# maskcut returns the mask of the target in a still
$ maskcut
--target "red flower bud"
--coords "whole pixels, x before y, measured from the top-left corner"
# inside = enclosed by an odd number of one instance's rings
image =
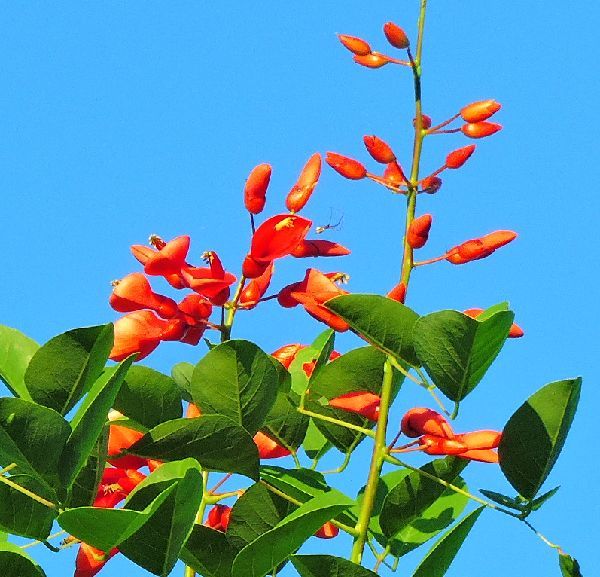
[[[327,521],[315,534],[315,536],[322,539],[331,539],[336,537],[339,533],[339,528],[332,523]]]
[[[328,404],[332,407],[346,411],[356,413],[372,421],[377,421],[378,419],[380,402],[381,400],[379,396],[367,391],[359,391],[355,392],[351,392],[330,400]]]
[[[449,439],[432,435],[423,435],[419,440],[419,444],[422,446],[425,453],[431,455],[459,455],[467,450],[465,444],[455,439]]]
[[[425,114],[422,114],[422,127],[424,130],[428,130],[432,125],[432,121],[431,117]],[[414,118],[413,121],[413,127],[416,127],[416,118]]]
[[[472,103],[462,108],[460,112],[461,117],[468,123],[478,123],[489,118],[501,108],[501,104],[492,99]]]
[[[85,543],[81,543],[76,560],[74,577],[94,577],[101,570],[111,557],[115,555],[119,550],[115,549],[111,550],[108,554]]]
[[[442,184],[442,179],[436,176],[428,176],[421,181],[421,188],[423,189],[420,191],[429,194],[434,194],[441,188]]]
[[[252,259],[261,263],[269,263],[276,259],[290,254],[294,249],[305,237],[312,224],[311,221],[297,215],[284,214],[271,217],[259,226],[252,238],[250,255]],[[264,272],[266,266],[260,273]]]
[[[401,430],[407,437],[415,438],[425,434],[450,439],[454,437],[452,428],[445,418],[437,412],[427,408],[413,408],[406,413],[402,419],[401,424]]]
[[[374,69],[380,68],[389,63],[389,59],[384,55],[377,52],[372,52],[366,55],[355,55],[353,59],[359,65]]]
[[[171,299],[153,292],[149,283],[145,276],[141,273],[132,273],[120,280],[116,285],[109,299],[109,303],[113,309],[119,312],[131,312],[142,309],[149,309],[154,311],[164,318],[171,318],[177,314],[177,304]]]
[[[253,439],[258,449],[260,459],[270,459],[284,457],[290,455],[290,451],[265,434],[259,431],[256,434]]]
[[[387,165],[383,175],[383,178],[393,186],[399,186],[406,183],[407,179],[399,163],[396,161],[390,163]]]
[[[364,40],[360,38],[348,35],[338,34],[338,38],[343,45],[351,52],[355,54],[355,55],[364,56],[368,55],[371,51],[369,44]]]
[[[306,348],[306,345],[298,344],[289,344],[281,347],[272,353],[271,356],[275,358],[287,369],[288,369],[298,353],[302,349]]]
[[[456,150],[455,150],[448,154],[446,158],[445,166],[450,169],[457,169],[463,166],[464,164],[474,152],[476,147],[475,145],[469,145]]]
[[[190,403],[187,408],[186,413],[186,418],[196,418],[201,416],[202,415],[201,411],[198,407],[198,406],[192,403]]]
[[[249,284],[244,289],[241,294],[239,301],[240,306],[246,309],[253,309],[264,295],[270,284],[273,272],[273,264],[271,262],[263,274],[256,278],[251,280]]]
[[[502,246],[509,243],[517,237],[517,233],[510,231],[496,231],[478,239],[471,239],[447,251],[445,259],[453,264],[463,264],[486,257]]]
[[[385,141],[374,135],[370,136],[364,136],[363,140],[367,150],[374,160],[383,164],[388,164],[396,161],[396,157],[390,146]]]
[[[121,469],[137,469],[146,465],[146,460],[133,455],[118,456],[144,436],[142,432],[134,430],[124,426],[112,424],[109,428],[107,459],[112,465]]]
[[[387,296],[387,297],[400,303],[404,304],[406,296],[407,288],[404,282],[399,282],[395,287],[391,289]]]
[[[269,164],[260,164],[252,170],[246,182],[244,192],[244,201],[246,209],[253,214],[259,214],[264,208],[266,201],[266,193],[271,177],[272,169]]]
[[[245,258],[242,264],[242,273],[246,278],[253,279],[258,277],[262,275],[271,263],[272,262],[259,262],[254,259],[249,253]]]
[[[333,169],[346,178],[356,180],[362,179],[366,177],[367,173],[366,166],[355,160],[336,153],[328,152],[326,156],[326,161]]]
[[[350,250],[339,244],[334,242],[323,240],[308,240],[304,239],[291,253],[291,256],[298,258],[313,257],[323,257],[344,256],[350,254]]]
[[[206,526],[218,531],[226,532],[229,522],[232,507],[217,504],[209,511],[205,525]]]
[[[384,33],[389,43],[396,48],[400,49],[404,49],[408,48],[410,44],[407,36],[403,29],[402,30],[399,26],[392,22],[388,22],[383,26]]]
[[[411,248],[418,249],[424,246],[427,241],[432,222],[432,216],[429,214],[425,214],[413,220],[407,232],[407,242]]]
[[[305,165],[300,175],[298,180],[289,193],[286,199],[286,207],[292,212],[298,212],[305,206],[318,182],[321,172],[321,155],[315,152],[310,158]]]
[[[486,137],[491,135],[501,130],[502,126],[500,124],[488,122],[479,122],[477,123],[464,124],[461,128],[462,133],[466,136],[470,138],[476,139]]]
[[[510,328],[508,338],[519,338],[524,336],[524,332],[522,328],[515,323],[513,323]],[[462,313],[472,318],[477,318],[485,310],[480,308],[471,308],[464,311]]]

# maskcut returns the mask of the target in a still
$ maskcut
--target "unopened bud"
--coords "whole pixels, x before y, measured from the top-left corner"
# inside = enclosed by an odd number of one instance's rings
[[[338,34],[338,38],[345,48],[356,55],[361,56],[365,56],[371,53],[371,48],[368,43],[364,40],[360,38],[348,35]]]
[[[385,141],[374,135],[370,136],[364,136],[363,140],[368,152],[375,161],[383,164],[387,164],[396,161],[396,157],[392,149]]]
[[[461,128],[462,133],[469,138],[477,139],[489,136],[501,130],[503,128],[500,124],[482,121],[483,122],[464,124]]]
[[[449,153],[446,158],[445,166],[450,169],[457,169],[463,166],[475,150],[476,146],[474,145],[469,145],[456,150]]]
[[[389,43],[396,48],[401,49],[405,49],[409,47],[410,43],[405,31],[393,22],[388,22],[383,26],[384,33]]]
[[[501,108],[501,104],[492,99],[472,103],[462,108],[460,112],[461,117],[468,123],[477,123],[488,119]]]
[[[357,161],[339,154],[328,152],[326,156],[326,161],[333,169],[346,178],[354,180],[362,179],[366,177],[367,173],[366,167],[364,165]]]

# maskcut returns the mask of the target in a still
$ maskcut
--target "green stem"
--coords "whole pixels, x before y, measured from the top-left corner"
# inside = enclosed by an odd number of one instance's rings
[[[299,413],[324,421],[344,427],[348,429],[356,431],[370,437],[375,438],[375,433],[371,430],[365,428],[358,425],[356,425],[325,415],[304,409],[300,407],[297,409]]]
[[[245,285],[246,277],[242,275],[238,284],[232,300],[229,304],[229,307],[226,319],[222,324],[221,335],[221,342],[225,342],[231,338],[231,331],[238,307],[238,303]]]
[[[202,471],[202,477],[203,481],[202,484],[202,498],[196,517],[196,524],[200,524],[202,523],[210,494],[208,487],[209,474],[208,471]],[[184,569],[184,577],[195,577],[196,575],[195,570],[191,567],[186,565]]]
[[[375,435],[375,440],[369,473],[357,524],[355,528],[358,534],[354,542],[350,560],[357,564],[361,563],[365,545],[367,541],[368,529],[375,502],[377,488],[383,464],[387,449],[386,442],[389,408],[392,400],[393,384],[393,369],[389,357],[385,360],[381,395],[380,410]]]

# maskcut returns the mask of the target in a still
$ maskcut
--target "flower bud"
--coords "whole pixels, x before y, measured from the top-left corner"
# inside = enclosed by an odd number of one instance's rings
[[[429,214],[425,214],[413,220],[407,232],[407,242],[411,248],[418,249],[422,247],[426,244],[432,222],[432,216]]]
[[[339,244],[334,242],[323,240],[308,240],[304,239],[291,253],[291,256],[298,258],[313,257],[323,257],[344,256],[350,254],[350,250]]]
[[[432,125],[432,121],[431,117],[425,114],[422,114],[422,127],[424,130],[428,130]],[[416,119],[417,118],[413,119],[413,127],[416,127]]]
[[[321,172],[321,155],[315,152],[310,158],[304,167],[300,175],[298,180],[289,193],[286,199],[286,207],[292,212],[297,212],[305,206],[318,182]]]
[[[428,176],[421,181],[421,188],[423,189],[420,191],[429,194],[434,194],[441,188],[442,184],[442,179],[436,176]]]
[[[326,162],[337,172],[346,178],[356,180],[362,179],[366,177],[367,173],[366,167],[364,165],[357,161],[339,154],[328,152],[326,156]]]
[[[364,40],[360,38],[352,36],[341,34],[337,34],[338,38],[345,48],[356,55],[361,56],[365,56],[371,53],[371,48],[368,43]]]
[[[270,262],[260,262],[255,260],[249,253],[245,258],[242,264],[242,273],[246,278],[251,279],[257,278],[261,276],[266,270],[270,264]]]
[[[405,32],[399,26],[392,22],[388,22],[383,26],[384,33],[389,43],[396,48],[401,49],[406,49],[410,46],[409,40]]]
[[[500,124],[482,121],[476,123],[464,124],[461,128],[462,133],[466,136],[470,138],[477,139],[489,136],[501,130],[503,128]]]
[[[218,531],[226,532],[229,523],[231,511],[231,507],[224,505],[216,504],[209,512],[204,526],[206,526]]]
[[[405,283],[399,282],[396,286],[391,289],[387,295],[387,297],[400,303],[404,304],[406,296],[407,288]]]
[[[407,179],[400,165],[397,161],[393,161],[387,165],[383,175],[383,178],[393,186],[399,186],[406,183]]]
[[[332,523],[327,521],[315,534],[315,536],[322,539],[331,539],[336,537],[339,533],[339,528]]]
[[[469,145],[453,151],[448,154],[446,158],[445,166],[450,169],[457,169],[463,166],[475,150],[476,146],[474,145]]]
[[[425,434],[450,439],[454,437],[454,433],[450,425],[442,415],[428,408],[412,408],[403,417],[401,423],[401,429],[402,433],[411,438],[415,438]]]
[[[266,201],[266,193],[270,181],[272,169],[269,164],[260,164],[252,170],[246,182],[244,193],[244,201],[246,209],[252,214],[259,214],[264,208]]]
[[[460,112],[461,117],[468,123],[478,123],[489,118],[501,108],[501,104],[492,99],[472,103],[462,108]]]
[[[389,59],[384,55],[377,52],[372,52],[366,55],[354,55],[354,61],[358,64],[370,68],[375,69],[380,68],[389,63]]]
[[[349,412],[356,413],[372,421],[378,421],[379,409],[381,400],[379,396],[368,391],[354,391],[329,400],[329,406]]]
[[[446,252],[446,260],[454,264],[463,264],[489,256],[496,250],[512,241],[518,236],[516,232],[504,230],[500,230],[489,234],[477,239],[472,239],[454,247]]]
[[[388,164],[396,161],[396,157],[390,146],[386,142],[374,135],[372,136],[364,136],[363,140],[368,152],[375,161],[384,164]]]

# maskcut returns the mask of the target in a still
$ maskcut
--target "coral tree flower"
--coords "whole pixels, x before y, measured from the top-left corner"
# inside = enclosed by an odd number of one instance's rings
[[[247,309],[251,309],[255,307],[266,292],[270,284],[274,268],[273,263],[270,263],[262,274],[258,277],[251,280],[241,293],[238,303],[241,308]]]
[[[195,292],[207,298],[216,306],[220,306],[226,302],[229,297],[230,291],[229,287],[236,281],[236,277],[232,274],[225,271],[221,261],[216,252],[212,251],[208,251],[203,256],[210,266],[206,267],[194,267],[186,266],[181,269],[181,274],[187,286]]]
[[[211,508],[208,514],[204,525],[218,531],[226,532],[228,527],[232,508],[228,506],[218,504]]]
[[[427,242],[432,222],[432,218],[431,214],[424,214],[414,219],[411,223],[407,232],[407,242],[411,248],[416,249],[422,248]]]
[[[111,550],[108,554],[85,543],[81,543],[76,559],[75,570],[74,577],[94,577],[101,570],[111,557],[112,557],[119,551],[116,549]]]
[[[329,521],[323,525],[315,534],[315,536],[321,539],[331,539],[336,537],[339,533],[339,528],[331,522]]]
[[[292,453],[286,448],[278,443],[270,437],[260,431],[255,434],[253,439],[258,449],[260,459],[271,459],[283,457],[290,455]]]
[[[520,326],[515,323],[513,323],[510,328],[508,338],[519,338],[524,336],[524,331]],[[463,314],[475,319],[483,313],[485,309],[479,308],[471,308],[464,311],[463,310]]]
[[[169,321],[158,318],[151,310],[141,310],[128,313],[114,322],[114,344],[109,357],[115,361],[120,361],[137,352],[137,361],[141,360],[151,353],[159,344],[164,333],[169,328]]]
[[[445,163],[445,167],[451,169],[457,169],[463,166],[473,153],[477,147],[474,145],[469,145],[456,150],[451,152],[447,155]]]
[[[300,211],[306,204],[310,198],[319,180],[321,172],[321,154],[315,153],[309,159],[303,169],[297,181],[288,194],[285,203],[287,208],[293,213]]]
[[[128,275],[116,283],[112,293],[109,299],[110,306],[116,311],[125,313],[143,309],[149,309],[154,311],[163,318],[171,318],[177,314],[177,304],[171,299],[153,292],[149,283],[145,276],[141,273],[133,273]]]
[[[400,49],[404,49],[408,48],[410,44],[407,36],[403,29],[399,27],[399,26],[392,22],[388,22],[383,26],[384,33],[389,43],[396,48]]]
[[[184,235],[176,238],[166,243],[157,237],[152,237],[153,241],[159,248],[151,253],[144,264],[144,272],[149,275],[154,276],[165,276],[174,274],[178,274],[181,269],[185,264],[185,260],[190,246],[190,236]]]
[[[337,243],[325,240],[308,240],[304,239],[290,254],[295,258],[318,257],[329,257],[349,255],[351,251],[345,247]]]
[[[338,38],[345,48],[346,48],[351,52],[356,55],[363,56],[368,56],[371,52],[371,48],[369,44],[364,40],[360,38],[352,36],[342,34],[338,34]]]
[[[131,251],[134,257],[144,266],[154,255],[156,251],[150,247],[142,245],[131,245]],[[169,274],[163,276],[173,288],[180,289],[185,288],[185,283],[178,272]],[[153,239],[157,239],[157,237],[153,237]]]
[[[328,152],[326,156],[326,162],[338,173],[348,179],[357,180],[365,178],[367,175],[366,167],[358,161],[333,152]]]
[[[281,347],[272,353],[271,356],[275,358],[287,369],[288,369],[296,357],[299,352],[308,345],[296,344],[289,344]]]
[[[482,121],[482,122],[464,124],[461,128],[461,132],[467,137],[475,139],[483,138],[494,134],[502,129],[502,125],[495,123]]]
[[[270,164],[260,164],[252,170],[246,182],[244,190],[244,203],[247,210],[254,215],[261,213],[263,211],[266,201],[266,194],[270,181],[272,170]]]
[[[370,136],[364,136],[363,140],[368,152],[375,161],[384,164],[388,164],[396,161],[396,157],[392,149],[385,141],[374,135]]]
[[[500,110],[501,104],[492,99],[474,102],[464,107],[460,110],[460,115],[465,122],[470,123],[478,123],[486,120]]]
[[[132,455],[119,456],[124,451],[128,449],[145,435],[144,433],[121,425],[111,424],[109,428],[108,448],[107,457],[108,462],[117,467],[123,469],[137,469],[146,465],[147,461],[143,458]]]
[[[378,421],[380,404],[381,400],[379,396],[368,391],[354,391],[329,400],[329,406],[349,412],[358,414],[372,421]]]
[[[463,264],[489,256],[499,248],[511,242],[518,236],[516,232],[505,230],[500,230],[476,239],[472,239],[454,247],[446,253],[445,259],[453,264]]]

